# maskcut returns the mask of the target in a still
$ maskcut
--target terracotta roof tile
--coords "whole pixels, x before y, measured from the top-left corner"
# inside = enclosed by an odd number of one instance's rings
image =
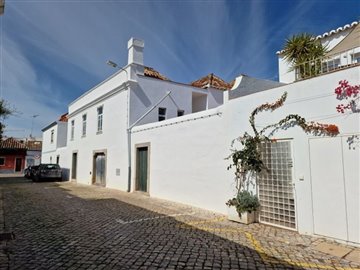
[[[234,84],[235,82],[235,80],[229,83],[225,82],[224,80],[217,76],[212,73],[199,79],[191,83],[190,85],[201,88],[205,89],[209,87],[215,88],[221,90],[230,90]]]
[[[58,121],[65,122],[69,121],[68,120],[68,113],[64,113],[66,114],[61,115]]]
[[[20,142],[17,140],[11,137],[0,142],[0,148],[5,149],[25,149],[27,148],[25,144]]]
[[[157,79],[169,81],[170,80],[163,75],[154,69],[150,67],[146,67],[145,65],[144,70],[144,75],[148,77],[156,78]]]

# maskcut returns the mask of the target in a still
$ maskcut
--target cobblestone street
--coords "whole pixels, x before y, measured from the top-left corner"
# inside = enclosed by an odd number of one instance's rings
[[[0,243],[0,269],[344,269],[360,269],[360,265],[345,258],[336,257],[316,250],[316,245],[333,242],[321,238],[299,235],[298,233],[259,224],[255,224],[246,226],[227,221],[224,216],[187,206],[153,198],[137,193],[128,193],[99,187],[79,185],[67,182],[57,183],[52,182],[34,183],[23,178],[0,178],[0,198],[2,229],[5,236]],[[359,251],[352,247],[351,252]]]

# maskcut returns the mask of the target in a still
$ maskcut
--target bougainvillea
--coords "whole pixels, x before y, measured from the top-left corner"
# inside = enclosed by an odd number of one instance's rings
[[[255,108],[250,115],[249,122],[255,135],[251,135],[246,132],[231,143],[231,148],[237,140],[242,146],[242,150],[231,149],[232,154],[228,157],[232,162],[228,167],[228,169],[235,168],[235,174],[237,195],[244,189],[248,188],[250,179],[253,175],[267,169],[261,159],[260,145],[265,142],[276,142],[276,139],[271,138],[278,129],[287,129],[291,127],[298,126],[303,129],[306,133],[318,136],[324,135],[329,136],[336,136],[339,132],[338,126],[331,124],[325,124],[314,122],[308,122],[302,117],[296,114],[291,114],[282,119],[275,124],[271,124],[258,131],[255,124],[255,118],[258,113],[266,111],[273,111],[282,106],[286,100],[287,96],[286,91],[278,100],[273,103],[265,103]],[[236,197],[228,201],[230,204]]]
[[[350,85],[348,81],[346,80],[340,80],[339,83],[338,87],[335,88],[335,93],[336,95],[338,100],[347,100],[347,103],[343,103],[339,104],[336,108],[339,113],[344,113],[349,110],[354,113],[356,112],[360,112],[360,108],[358,108],[360,89],[360,85]]]

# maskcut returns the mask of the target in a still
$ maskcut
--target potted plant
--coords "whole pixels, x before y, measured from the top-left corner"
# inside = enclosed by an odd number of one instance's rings
[[[250,192],[246,190],[238,192],[237,196],[229,200],[226,204],[228,207],[228,219],[234,221],[240,222],[241,223],[248,224],[252,223],[256,221],[256,212],[260,205],[259,201],[256,195],[254,195]]]

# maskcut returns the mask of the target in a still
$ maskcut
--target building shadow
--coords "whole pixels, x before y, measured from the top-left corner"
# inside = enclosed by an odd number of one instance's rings
[[[75,196],[57,183],[38,183],[31,185],[26,181],[14,181],[20,188],[13,188],[15,185],[3,186],[6,230],[14,234],[15,239],[8,241],[6,252],[9,258],[9,269],[139,269],[294,269],[298,270],[303,268],[292,265],[280,259],[271,257],[258,251],[247,242],[245,235],[235,236],[240,242],[234,242],[210,232],[182,222],[177,219],[127,203],[114,198],[82,198]],[[183,215],[184,220],[199,220],[195,217]]]

